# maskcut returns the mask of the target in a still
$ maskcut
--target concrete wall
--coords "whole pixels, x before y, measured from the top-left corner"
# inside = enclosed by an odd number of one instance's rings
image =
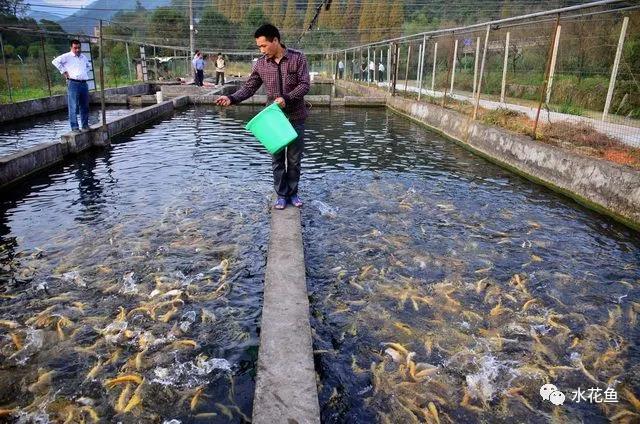
[[[593,209],[606,214],[640,231],[640,171],[603,160],[583,156],[560,148],[535,141],[529,137],[475,121],[466,115],[431,104],[392,96],[380,89],[373,87],[366,87],[350,82],[340,81],[339,84],[349,92],[370,96],[386,97],[387,106],[394,111],[419,122],[456,141],[468,149],[498,164],[530,179],[556,190]]]
[[[0,158],[0,188],[8,185],[36,172],[61,161],[71,155],[76,154],[93,146],[109,146],[109,137],[146,125],[149,122],[172,114],[175,108],[183,107],[188,104],[188,97],[182,97],[167,101],[135,111],[131,114],[119,117],[107,123],[107,135],[102,130],[102,124],[96,124],[91,126],[90,130],[77,133],[70,133],[64,134],[59,142],[44,143],[18,153]]]
[[[0,123],[7,122],[56,111],[67,107],[67,94],[55,96],[7,104],[0,105]],[[149,90],[149,84],[137,84],[137,85],[115,88],[105,89],[105,97],[115,96],[112,99],[118,104],[122,104],[121,99],[123,95],[126,103],[126,95],[132,95],[147,94]],[[100,103],[100,92],[90,92],[90,103]]]

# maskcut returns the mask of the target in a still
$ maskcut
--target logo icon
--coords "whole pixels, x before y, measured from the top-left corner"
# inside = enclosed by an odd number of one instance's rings
[[[544,385],[540,388],[540,394],[543,400],[549,401],[553,404],[557,406],[562,405],[565,400],[565,395],[553,384],[548,383]]]

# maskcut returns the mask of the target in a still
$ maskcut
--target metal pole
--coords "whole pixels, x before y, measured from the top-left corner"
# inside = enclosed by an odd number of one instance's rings
[[[128,70],[129,82],[133,81],[132,80],[131,69],[131,63],[129,49],[128,43],[125,43],[127,59]]]
[[[434,51],[433,65],[432,74],[432,80],[431,87],[432,95],[435,96],[435,76],[437,60],[437,50],[438,44],[439,43],[435,42]]]
[[[453,94],[455,75],[456,68],[457,62],[458,40],[459,39],[456,39],[454,45],[453,61],[451,74],[451,78],[450,93]]]
[[[454,66],[453,64],[455,60],[454,49],[451,49],[451,56],[448,65],[447,69],[447,73],[444,87],[444,91],[442,101],[442,107],[445,107],[446,103],[447,93],[447,91],[449,87],[449,80]],[[456,48],[457,46],[457,40],[455,40]],[[452,34],[452,39],[454,36],[454,34]]]
[[[477,77],[479,60],[480,50],[480,37],[477,37],[476,42],[476,49],[474,61],[474,68],[473,89],[473,96],[475,99],[477,87]]]
[[[418,99],[419,101],[421,96],[423,85],[424,75],[424,65],[426,54],[426,36],[424,36],[423,39],[423,50],[422,55],[420,60],[421,62],[420,81],[419,86]]]
[[[629,19],[628,17],[624,17],[619,39],[609,85],[605,106],[602,117],[603,122],[605,120],[608,114],[615,86],[618,70],[620,60]]]
[[[47,65],[46,53],[45,49],[44,38],[41,34],[40,38],[43,56],[43,58],[44,72],[46,77],[49,95],[51,98],[52,94],[51,87],[51,83]]]
[[[549,104],[550,100],[552,85],[555,72],[556,62],[558,50],[561,31],[561,27],[559,24],[556,32],[556,36],[552,54],[551,64],[549,77],[549,81],[546,94],[546,103]]]
[[[363,59],[363,55],[362,48],[360,48],[359,51],[359,58],[358,67],[358,71],[360,74],[360,80],[365,81],[363,80],[364,76],[362,72],[361,67]]]
[[[377,53],[375,49],[373,51],[373,60],[374,66],[372,82],[376,85],[377,79],[377,67],[375,66]]]
[[[103,50],[103,22],[101,19],[99,22],[99,58],[100,66],[99,73],[101,89],[101,103],[102,125],[102,129],[105,134],[107,130],[106,119],[105,99],[104,84],[104,73]]]
[[[344,60],[343,75],[343,79],[346,80],[347,78],[347,57],[347,50],[345,50],[344,53]]]
[[[507,32],[506,35],[505,46],[505,50],[503,66],[503,73],[502,78],[501,93],[500,102],[503,103],[505,102],[506,82],[507,71],[508,65],[508,58],[510,38],[510,32]]]
[[[540,99],[537,111],[533,129],[533,138],[536,139],[536,134],[539,118],[540,113],[546,91],[550,69],[551,63],[551,59],[553,47],[555,43],[555,39],[558,32],[557,29],[559,25],[560,16],[558,13],[557,17],[550,46],[549,47],[547,62],[545,71],[543,84],[541,88]]]
[[[407,90],[408,80],[408,75],[410,60],[411,48],[411,44],[409,44],[408,48],[407,61],[405,75],[405,84],[404,91],[406,94]]]
[[[9,95],[11,103],[14,103],[12,95],[12,89],[8,71],[8,67],[7,67],[5,55],[4,46],[2,38],[2,34],[0,32],[0,48],[2,56],[3,65],[5,69],[7,84],[9,91]]]
[[[189,0],[189,22],[190,44],[190,57],[194,57],[195,48],[194,31],[193,10],[192,0]],[[154,48],[154,57],[155,55],[155,46]],[[157,73],[156,75],[156,80],[157,78]]]
[[[370,57],[370,49],[368,46],[367,51],[367,60],[366,71],[366,75],[367,85],[371,84],[370,83],[370,73],[369,69]]]
[[[476,98],[473,115],[474,121],[477,117],[477,113],[479,106],[481,88],[483,75],[487,49],[490,29],[490,25],[487,25],[483,50],[482,60],[480,68],[480,72],[477,85],[477,89]]]

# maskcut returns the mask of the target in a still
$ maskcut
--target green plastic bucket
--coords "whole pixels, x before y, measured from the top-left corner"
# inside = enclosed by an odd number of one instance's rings
[[[297,133],[278,105],[274,103],[267,107],[250,120],[244,128],[251,132],[263,145],[269,153],[274,154],[284,148],[298,137]]]

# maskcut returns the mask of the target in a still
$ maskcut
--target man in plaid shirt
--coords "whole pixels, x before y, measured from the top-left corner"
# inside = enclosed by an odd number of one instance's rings
[[[241,88],[231,95],[219,97],[215,104],[226,106],[237,104],[254,95],[263,82],[266,86],[268,101],[276,103],[281,107],[298,134],[297,138],[283,150],[272,156],[272,167],[274,179],[274,187],[278,197],[274,205],[274,209],[284,209],[288,201],[296,207],[302,207],[303,203],[298,195],[298,182],[299,182],[304,139],[304,122],[308,115],[308,111],[304,99],[310,88],[310,80],[306,58],[302,52],[287,48],[281,41],[280,34],[276,26],[265,24],[256,30],[254,36],[263,56],[257,61],[249,78]]]

